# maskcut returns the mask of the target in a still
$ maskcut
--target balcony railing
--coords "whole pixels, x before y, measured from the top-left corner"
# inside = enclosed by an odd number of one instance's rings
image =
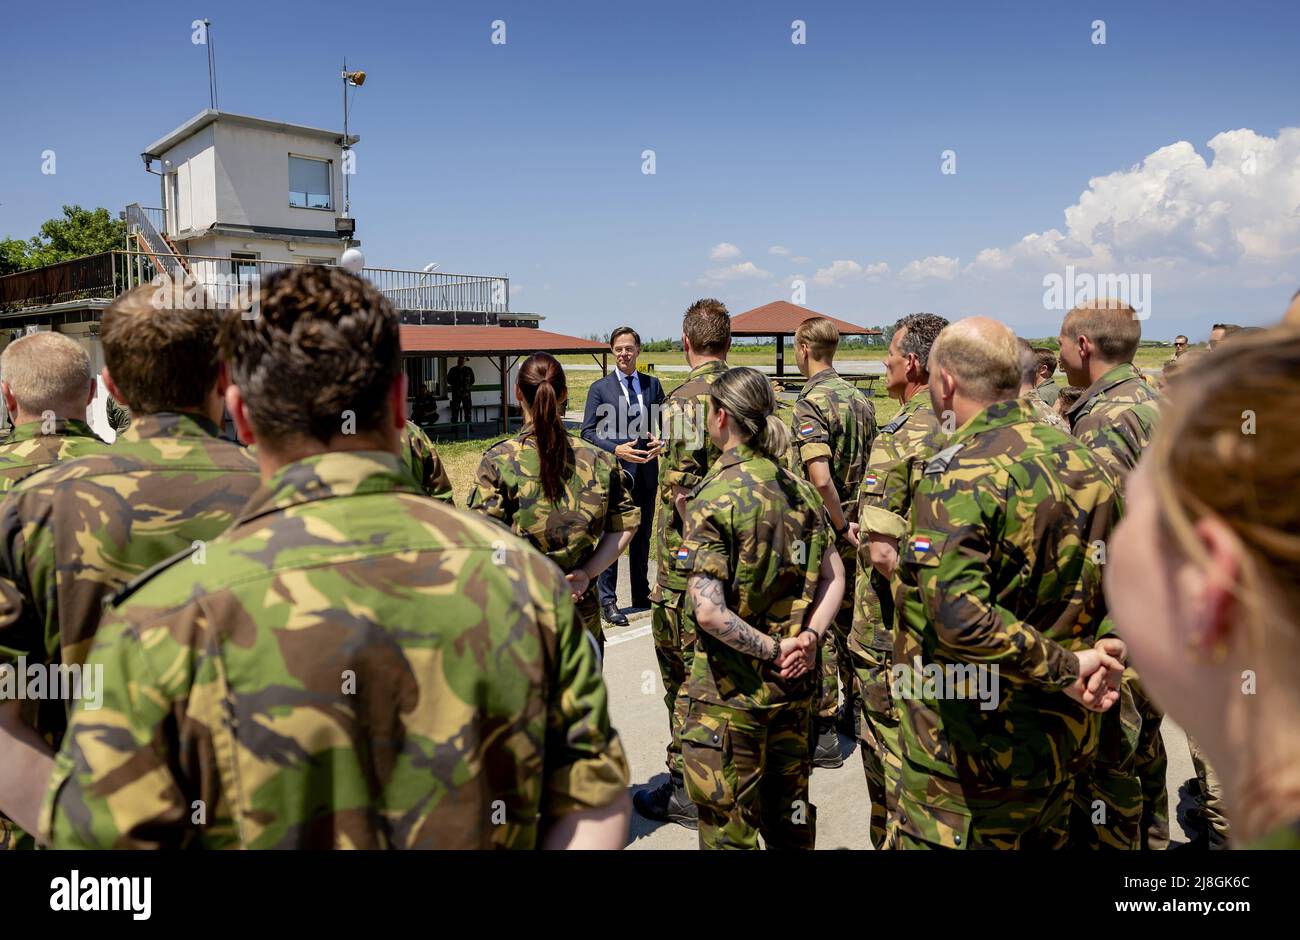
[[[109,300],[138,284],[160,284],[162,274],[148,253],[137,251],[112,251],[0,277],[0,311],[13,311],[94,299]],[[425,311],[504,313],[509,312],[509,281],[504,277],[449,274],[374,268],[365,268],[360,274],[372,282],[399,310]],[[242,302],[263,278],[298,263],[235,259],[196,255],[179,255],[213,304],[224,307]]]

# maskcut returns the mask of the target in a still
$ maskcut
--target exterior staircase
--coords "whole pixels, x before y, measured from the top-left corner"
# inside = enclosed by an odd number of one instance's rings
[[[150,219],[150,212],[158,213],[161,221],[161,210],[151,210],[134,203],[127,206],[125,211],[129,237],[133,239],[140,250],[148,256],[159,272],[165,272],[170,279],[179,280],[193,273],[188,262],[168,236]]]

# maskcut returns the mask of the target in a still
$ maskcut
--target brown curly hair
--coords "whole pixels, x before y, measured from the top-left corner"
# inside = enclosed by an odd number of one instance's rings
[[[260,292],[260,314],[250,320],[234,310],[227,316],[221,334],[221,353],[229,365],[231,379],[240,389],[247,404],[250,419],[259,440],[270,444],[303,436],[325,444],[343,431],[348,412],[354,417],[356,431],[378,430],[384,419],[387,396],[400,367],[399,317],[385,296],[368,281],[335,267],[301,264],[267,277]]]

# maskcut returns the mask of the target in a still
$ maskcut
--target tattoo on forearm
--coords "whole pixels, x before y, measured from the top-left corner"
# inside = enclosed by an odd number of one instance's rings
[[[764,660],[771,660],[775,640],[753,628],[726,607],[725,595],[721,582],[714,577],[695,575],[690,580],[690,588],[693,594],[697,614],[704,608],[716,608],[721,614],[721,622],[714,625],[713,618],[708,616],[698,621],[701,628],[741,653]]]

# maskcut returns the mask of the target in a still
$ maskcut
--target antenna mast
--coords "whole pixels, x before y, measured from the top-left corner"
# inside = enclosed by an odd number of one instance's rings
[[[211,20],[203,19],[205,44],[207,48],[208,65],[210,92],[210,107],[214,110],[218,110],[218,103],[216,85],[216,71],[213,40],[212,42]]]

